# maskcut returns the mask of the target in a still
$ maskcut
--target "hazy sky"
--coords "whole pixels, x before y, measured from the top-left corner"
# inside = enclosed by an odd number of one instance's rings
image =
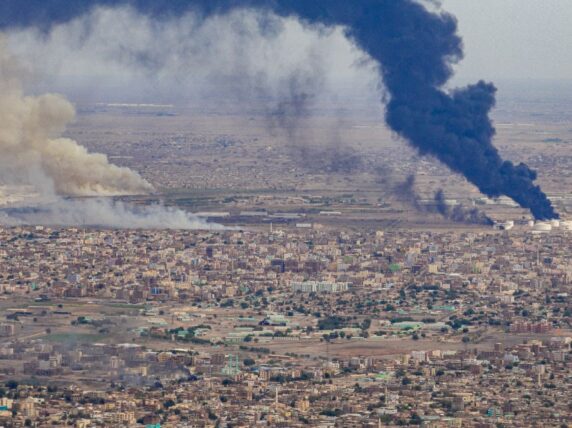
[[[261,85],[266,93],[289,94],[293,89],[342,96],[345,89],[354,97],[368,99],[376,104],[380,96],[375,89],[379,77],[372,66],[362,67],[362,56],[344,39],[342,31],[316,32],[291,19],[284,20],[279,32],[264,35],[254,14],[235,12],[225,17],[214,17],[203,25],[190,15],[178,17],[164,24],[155,25],[148,18],[124,9],[101,10],[54,28],[49,35],[31,29],[13,32],[8,36],[10,48],[34,75],[38,91],[60,91],[74,99],[88,99],[92,101],[141,101],[141,97],[167,102],[179,98],[199,100],[222,87],[226,98],[230,88],[241,99],[254,95]],[[572,0],[441,0],[443,9],[455,15],[459,22],[459,31],[465,42],[465,56],[450,87],[473,82],[481,79],[495,82],[501,91],[508,89],[507,80],[522,79],[572,79]],[[558,95],[568,92],[557,89]]]
[[[572,0],[442,0],[443,8],[457,16],[459,23],[459,30],[464,39],[466,56],[458,71],[458,81],[471,80],[482,78],[490,80],[501,79],[572,79]]]

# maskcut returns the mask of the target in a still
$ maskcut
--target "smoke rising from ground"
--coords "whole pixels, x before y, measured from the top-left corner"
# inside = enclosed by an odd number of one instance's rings
[[[13,58],[8,54],[4,45],[0,43],[0,150],[2,154],[0,161],[0,177],[6,182],[31,184],[45,192],[53,191],[58,194],[79,196],[129,194],[147,193],[152,187],[134,171],[110,164],[105,155],[90,153],[75,141],[60,137],[68,123],[74,119],[75,112],[73,106],[61,96],[50,94],[33,97],[23,95],[18,77],[18,66]]]
[[[56,198],[54,202],[26,208],[12,209],[0,211],[0,223],[13,226],[20,225],[32,225],[94,227],[131,229],[162,229],[191,230],[195,229],[208,230],[220,230],[224,227],[212,223],[208,223],[203,219],[189,214],[179,209],[167,207],[161,205],[135,206],[119,201],[101,198],[73,199]]]
[[[35,224],[78,226],[98,226],[128,228],[207,229],[219,227],[181,211],[159,205],[138,207],[107,199],[64,199],[63,196],[99,196],[140,194],[152,191],[152,186],[134,171],[111,164],[105,155],[89,152],[75,141],[60,137],[66,126],[74,117],[74,108],[66,99],[58,95],[48,94],[35,97],[23,95],[18,75],[22,72],[17,63],[8,53],[4,45],[0,41],[0,152],[0,183],[5,185],[0,194],[3,203],[10,202],[10,194],[5,194],[10,187],[27,188],[32,200],[15,200],[20,204],[32,204],[26,208],[3,210],[0,214],[0,223],[8,225]]]
[[[396,195],[399,201],[413,207],[419,212],[437,214],[448,220],[458,223],[489,225],[495,224],[485,213],[475,208],[467,208],[461,205],[451,205],[446,202],[444,191],[441,189],[435,192],[432,200],[428,201],[423,201],[415,190],[415,182],[416,180],[414,175],[409,175],[404,181],[394,184],[387,182],[393,194]]]
[[[475,208],[470,209],[460,205],[456,205],[452,206],[447,204],[443,190],[439,189],[434,196],[434,205],[428,205],[430,213],[433,206],[434,206],[435,210],[443,217],[458,223],[493,225],[494,221],[481,211]]]
[[[334,124],[326,131],[326,135],[316,135],[315,124],[311,119],[315,101],[319,94],[325,91],[323,79],[324,72],[321,68],[321,61],[316,61],[315,65],[305,73],[296,73],[289,78],[286,93],[280,96],[281,101],[275,107],[270,109],[267,116],[271,134],[284,136],[291,155],[297,164],[310,170],[329,173],[342,173],[349,174],[359,169],[364,164],[361,156],[354,150],[344,144],[341,135],[343,123],[341,112]],[[327,144],[315,144],[315,140],[326,140]]]
[[[194,11],[156,21],[129,7],[108,8],[104,7],[45,31],[25,29],[9,33],[10,46],[39,77],[40,85],[62,91],[77,99],[93,102],[147,102],[174,103],[213,110],[236,109],[261,112],[271,133],[280,139],[298,165],[314,170],[329,172],[351,172],[361,166],[357,154],[346,148],[340,136],[341,119],[349,112],[332,110],[332,106],[339,97],[359,100],[375,112],[379,111],[379,77],[374,63],[348,41],[340,27],[308,27],[296,19],[241,9],[202,19]],[[324,130],[315,125],[314,118],[323,114],[339,119],[340,126]],[[42,67],[37,69],[36,58],[42,58]]]
[[[63,6],[59,0],[42,0],[36,8],[15,0],[7,0],[3,5],[6,15],[0,19],[0,25],[34,25],[44,28],[85,12],[90,5],[129,4],[160,21],[165,17],[193,8],[200,10],[203,16],[225,13],[238,7],[252,7],[264,11],[272,10],[282,16],[296,16],[313,25],[344,26],[347,37],[378,62],[387,93],[387,106],[386,121],[391,128],[424,155],[434,156],[456,173],[460,173],[488,197],[508,196],[525,208],[529,208],[536,219],[549,219],[558,217],[550,202],[539,186],[535,185],[536,173],[523,163],[516,165],[502,159],[492,142],[495,131],[488,114],[495,104],[495,86],[482,82],[448,93],[443,88],[452,76],[452,66],[462,58],[463,52],[455,18],[445,13],[430,11],[414,0],[275,0],[184,0],[175,2],[151,0],[104,0],[78,3],[71,7]]]

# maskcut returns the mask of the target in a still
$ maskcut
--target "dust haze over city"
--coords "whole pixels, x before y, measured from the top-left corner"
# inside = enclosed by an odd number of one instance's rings
[[[0,427],[377,427],[381,426],[468,427],[566,427],[572,425],[572,305],[570,301],[572,225],[572,49],[572,3],[565,0],[212,0],[2,0],[0,10]]]

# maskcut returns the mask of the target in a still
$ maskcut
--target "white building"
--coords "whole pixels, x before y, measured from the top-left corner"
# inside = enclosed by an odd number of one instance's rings
[[[292,281],[290,285],[293,291],[299,291],[307,293],[314,292],[323,292],[336,293],[348,291],[349,287],[349,283],[320,281],[310,281],[298,282]]]

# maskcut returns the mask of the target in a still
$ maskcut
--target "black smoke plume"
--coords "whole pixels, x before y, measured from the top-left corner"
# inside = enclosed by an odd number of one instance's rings
[[[296,15],[310,24],[337,25],[345,26],[348,37],[380,64],[381,73],[388,95],[386,121],[394,131],[412,144],[421,154],[434,156],[454,171],[462,174],[483,193],[490,197],[508,196],[530,211],[539,220],[559,218],[548,198],[534,182],[537,173],[521,162],[517,165],[503,160],[492,142],[495,131],[488,114],[495,104],[495,86],[482,82],[448,93],[442,89],[453,73],[451,65],[463,58],[462,41],[458,35],[455,17],[445,13],[433,13],[413,0],[113,0],[3,0],[0,4],[0,26],[34,26],[46,28],[55,23],[62,22],[84,13],[96,5],[108,6],[129,4],[142,12],[161,19],[193,9],[204,16],[226,12],[232,8],[249,7],[273,11],[281,15]]]

